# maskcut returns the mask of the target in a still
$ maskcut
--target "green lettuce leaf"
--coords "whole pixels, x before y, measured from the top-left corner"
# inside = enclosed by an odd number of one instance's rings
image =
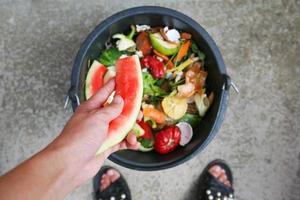
[[[119,51],[114,47],[103,51],[101,54],[99,59],[100,63],[106,66],[111,66],[115,65],[116,62],[123,53],[124,52]]]
[[[161,97],[167,95],[165,91],[163,91],[160,87],[156,85],[157,81],[157,80],[152,77],[152,75],[146,72],[143,72],[143,86],[144,92],[143,90],[144,95],[154,96]]]

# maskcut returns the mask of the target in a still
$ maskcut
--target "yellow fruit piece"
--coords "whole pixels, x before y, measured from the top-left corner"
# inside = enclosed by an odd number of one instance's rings
[[[162,102],[162,106],[163,110],[167,116],[168,115],[171,118],[176,120],[181,118],[182,117],[183,117],[186,112],[188,107],[187,100],[188,99],[183,98],[179,98],[175,96],[167,96],[169,97],[165,97]]]

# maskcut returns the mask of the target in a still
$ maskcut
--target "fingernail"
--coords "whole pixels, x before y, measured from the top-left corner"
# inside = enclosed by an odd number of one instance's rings
[[[121,96],[117,95],[116,95],[114,99],[114,102],[117,103],[121,103],[123,100]]]

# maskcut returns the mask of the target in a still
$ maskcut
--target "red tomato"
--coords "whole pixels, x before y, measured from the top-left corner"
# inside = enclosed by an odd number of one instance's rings
[[[163,62],[160,61],[155,58],[156,57],[150,56],[145,56],[141,61],[142,66],[149,68],[151,73],[154,78],[161,78],[163,77],[165,72],[164,70],[164,66]]]
[[[156,134],[155,139],[154,148],[157,152],[161,154],[165,154],[170,152],[174,150],[178,145],[180,141],[181,135],[180,129],[176,126],[168,126]]]
[[[145,132],[143,136],[142,137],[142,138],[147,139],[153,139],[153,136],[152,131],[150,126],[147,122],[141,121],[139,121],[138,124],[142,127]]]
[[[153,147],[154,140],[151,128],[148,123],[143,121],[139,121],[138,124],[143,128],[145,132],[144,135],[139,138],[138,139],[139,143],[140,141],[141,146],[147,149],[151,148],[150,149],[150,151]]]

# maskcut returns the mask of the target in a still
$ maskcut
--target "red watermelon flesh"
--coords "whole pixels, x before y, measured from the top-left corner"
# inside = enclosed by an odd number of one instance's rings
[[[107,68],[96,60],[94,60],[88,72],[85,84],[85,93],[86,99],[88,99],[93,95],[102,87],[103,83],[103,78],[106,72],[107,72]]]
[[[122,112],[120,116],[110,122],[108,134],[106,139],[100,148],[97,153],[98,154],[119,143],[125,138],[127,134],[132,128],[136,120],[140,110],[142,100],[143,88],[142,73],[139,59],[137,55],[134,55],[119,59],[116,63],[116,85],[115,89],[116,95],[120,95],[124,101],[124,107]]]

